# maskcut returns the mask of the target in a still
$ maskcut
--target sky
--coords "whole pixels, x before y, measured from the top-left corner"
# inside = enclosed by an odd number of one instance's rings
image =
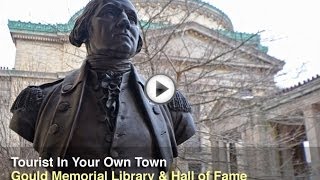
[[[277,75],[276,80],[279,87],[288,87],[319,74],[320,64],[320,25],[319,21],[320,13],[317,0],[280,0],[206,0],[211,4],[224,12],[231,20],[234,26],[234,30],[239,32],[254,33],[261,31],[261,43],[269,48],[269,55],[286,62],[283,70]],[[11,39],[7,25],[8,19],[13,20],[29,21],[37,23],[66,23],[73,14],[86,5],[89,0],[29,0],[25,1],[21,0],[1,0],[0,5],[0,66],[12,68],[14,65],[15,51],[15,47]]]

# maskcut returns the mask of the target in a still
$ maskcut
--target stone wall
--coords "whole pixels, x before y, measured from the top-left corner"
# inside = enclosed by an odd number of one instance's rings
[[[30,71],[43,72],[59,72],[63,70],[63,62],[62,64],[64,48],[62,43],[39,41],[21,39],[17,39],[15,45],[16,43],[16,52],[15,69],[20,70]]]

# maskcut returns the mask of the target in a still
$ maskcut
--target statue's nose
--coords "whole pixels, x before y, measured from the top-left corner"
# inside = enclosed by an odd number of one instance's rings
[[[119,27],[129,29],[130,27],[130,22],[127,15],[123,10],[122,13],[121,13],[119,18],[118,25]]]

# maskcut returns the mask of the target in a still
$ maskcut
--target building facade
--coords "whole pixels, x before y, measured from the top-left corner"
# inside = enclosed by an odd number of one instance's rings
[[[183,1],[176,0],[170,1],[157,1],[135,0],[133,4],[137,7],[144,44],[142,51],[134,58],[133,62],[146,79],[156,73],[169,74],[176,82],[178,87],[190,100],[192,105],[197,127],[197,134],[181,148],[180,157],[176,162],[176,167],[183,171],[192,170],[196,172],[215,171],[219,170],[228,173],[242,172],[247,174],[249,178],[272,179],[317,178],[319,171],[319,130],[319,96],[320,78],[316,77],[297,86],[289,89],[280,89],[275,86],[274,76],[283,68],[284,62],[267,54],[267,48],[261,45],[259,34],[234,32],[231,20],[222,11],[211,5],[197,0]],[[68,40],[68,35],[82,10],[79,10],[66,24],[44,24],[9,20],[8,25],[16,50],[15,68],[11,70],[0,70],[1,89],[0,94],[1,107],[0,112],[3,136],[1,140],[2,146],[13,146],[20,147],[24,142],[7,128],[10,118],[10,106],[19,92],[29,85],[35,85],[56,80],[65,76],[67,72],[80,66],[86,55],[86,50],[84,46],[77,48],[71,45]],[[306,148],[306,141],[312,148]]]

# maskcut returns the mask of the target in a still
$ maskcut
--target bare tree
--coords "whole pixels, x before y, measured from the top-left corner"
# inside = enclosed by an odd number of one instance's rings
[[[188,0],[184,1],[178,0],[154,1],[137,0],[139,14],[141,15],[140,27],[143,39],[144,46],[141,53],[134,58],[134,63],[146,77],[160,73],[169,75],[175,79],[177,87],[187,96],[191,103],[198,130],[197,135],[180,149],[180,157],[174,168],[183,170],[194,169],[199,172],[207,170],[220,170],[228,173],[245,172],[253,179],[278,179],[285,178],[289,174],[297,175],[307,173],[303,159],[296,154],[302,154],[298,147],[305,139],[305,130],[302,125],[291,122],[284,125],[275,120],[265,119],[264,102],[271,98],[278,98],[274,94],[277,90],[274,81],[274,76],[283,67],[283,62],[267,55],[259,43],[259,32],[253,34],[239,33],[235,32],[227,25],[225,15],[204,2]],[[85,48],[77,49],[62,41],[58,46],[54,46],[54,50],[70,55],[70,57],[60,60],[71,69],[79,65],[85,55]],[[287,119],[302,118],[299,114],[289,114]],[[204,25],[196,21],[206,18],[212,21]],[[288,167],[289,162],[296,161],[293,168]],[[48,43],[43,48],[47,47],[52,49],[52,44]],[[216,27],[207,27],[211,23]],[[208,13],[215,10],[219,13]]]
[[[183,7],[176,11],[172,11],[171,6],[177,5],[175,1],[166,1],[155,8],[151,5],[150,9],[147,9],[148,17],[140,23],[143,36],[144,44],[142,55],[135,59],[136,65],[148,76],[159,73],[165,73],[171,75],[176,80],[177,86],[190,99],[197,122],[198,134],[187,146],[193,147],[183,149],[180,158],[195,164],[205,164],[209,170],[220,169],[226,172],[249,172],[250,178],[263,179],[270,179],[289,178],[300,175],[307,176],[308,170],[303,158],[303,150],[298,148],[305,139],[305,132],[300,125],[296,128],[295,124],[289,124],[292,133],[282,133],[285,129],[277,122],[272,122],[264,120],[263,103],[266,99],[271,98],[277,89],[274,82],[274,76],[282,67],[284,63],[265,54],[255,42],[261,32],[250,34],[241,39],[234,39],[227,35],[226,31],[237,34],[231,30],[221,30],[219,26],[214,30],[193,22],[191,17],[205,6],[205,3],[195,7],[192,1],[183,1]],[[277,63],[271,64],[263,63],[265,59],[273,60]],[[293,169],[288,168],[286,161],[293,162]],[[284,151],[295,152],[283,157]],[[179,20],[169,18],[173,16],[177,16],[181,13]],[[294,119],[295,115],[290,115],[290,119]],[[294,139],[294,144],[287,139]],[[195,151],[197,155],[193,156]]]
[[[46,82],[54,80],[54,78],[42,77],[43,73],[23,71],[9,70],[0,70],[0,81],[1,85],[0,90],[0,148],[0,179],[8,179],[10,173],[17,168],[13,167],[11,157],[18,157],[22,159],[34,159],[38,158],[38,154],[33,148],[31,143],[25,140],[14,133],[9,129],[9,125],[12,114],[10,111],[10,109],[14,101],[20,92],[28,86],[32,86],[42,84]],[[19,168],[19,170],[26,172],[34,170],[35,169],[29,169],[26,167],[22,168]],[[36,169],[41,171],[41,168]]]

